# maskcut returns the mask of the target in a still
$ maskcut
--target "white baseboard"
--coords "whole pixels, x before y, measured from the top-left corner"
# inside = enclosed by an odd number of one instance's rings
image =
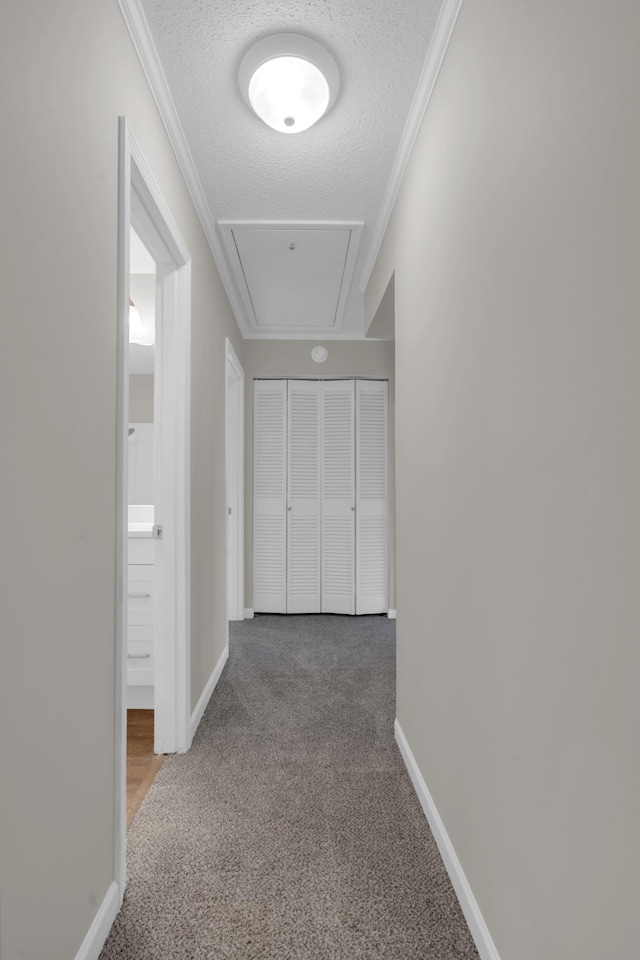
[[[253,608],[245,608],[244,611],[244,619],[250,619],[254,618],[254,612]]]
[[[127,686],[126,697],[126,703],[127,709],[154,709],[154,685],[133,685]]]
[[[500,960],[499,955],[445,827],[399,723],[396,718],[394,726],[396,740],[411,779],[450,878],[480,956],[481,960]]]
[[[113,880],[74,960],[98,960],[98,959],[113,923],[120,909],[121,901],[119,888],[117,883]]]
[[[396,615],[397,613],[396,609],[390,608],[389,608],[387,613],[387,617],[390,619],[396,619]]]
[[[206,708],[216,686],[229,655],[229,647],[227,643],[200,697],[191,717],[191,733],[192,739],[195,734]]]

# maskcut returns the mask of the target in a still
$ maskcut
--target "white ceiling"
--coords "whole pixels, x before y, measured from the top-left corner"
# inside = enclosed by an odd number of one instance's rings
[[[310,329],[334,333],[342,329],[361,238],[362,223],[347,222],[271,221],[220,221],[219,225],[227,258],[243,303],[246,320],[250,333],[257,337],[274,334],[286,337],[308,333]]]
[[[120,0],[141,33],[140,3],[151,35],[136,45],[144,50],[148,61],[158,57],[178,114],[172,139],[185,137],[193,162],[192,178],[200,181],[208,209],[203,218],[217,223],[218,237],[209,236],[241,329],[248,336],[283,336],[287,333],[262,329],[249,314],[230,247],[219,244],[221,221],[319,221],[359,221],[363,223],[360,247],[340,324],[336,322],[333,335],[354,338],[364,335],[362,290],[376,242],[380,241],[390,180],[397,172],[399,148],[407,137],[406,126],[443,0],[279,0],[275,3],[264,0]],[[286,31],[305,33],[325,45],[336,59],[340,73],[340,95],[329,113],[309,130],[292,136],[276,133],[255,116],[240,95],[238,67],[246,50],[263,35]],[[301,335],[313,338],[328,331],[314,323],[314,309],[300,317]],[[281,275],[277,291],[284,309],[296,300],[286,301],[291,286]],[[330,285],[344,265],[339,256],[327,250],[328,262],[334,263]],[[261,283],[250,264],[245,272],[247,287]],[[274,304],[274,291],[262,286],[260,296]]]

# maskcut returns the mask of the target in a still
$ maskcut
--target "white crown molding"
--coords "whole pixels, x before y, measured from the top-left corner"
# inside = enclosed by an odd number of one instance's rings
[[[215,229],[215,224],[180,119],[145,16],[139,0],[118,0],[123,17],[167,134],[193,202],[240,331],[243,336],[246,332],[243,326],[244,317],[241,302],[228,269],[225,257]]]
[[[417,88],[407,118],[369,246],[361,271],[359,287],[361,293],[365,292],[375,265],[394,206],[401,183],[421,125],[435,87],[439,74],[463,0],[444,0],[436,24],[423,67]]]
[[[229,271],[233,277],[243,306],[242,329],[244,339],[363,339],[364,334],[355,335],[341,330],[343,320],[352,285],[364,227],[364,221],[268,220],[219,220],[217,224]],[[267,228],[271,230],[336,230],[349,231],[350,237],[343,272],[336,314],[335,323],[332,327],[293,326],[289,327],[260,327],[257,322],[246,278],[234,237],[234,230],[251,229]]]

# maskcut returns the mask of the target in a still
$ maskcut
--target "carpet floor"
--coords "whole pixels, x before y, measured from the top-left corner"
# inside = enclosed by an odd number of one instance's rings
[[[188,754],[166,758],[128,833],[128,884],[124,904],[101,955],[101,960],[458,960],[477,960],[478,954],[394,740],[395,658],[395,622],[380,617],[264,616],[231,625],[230,657]]]

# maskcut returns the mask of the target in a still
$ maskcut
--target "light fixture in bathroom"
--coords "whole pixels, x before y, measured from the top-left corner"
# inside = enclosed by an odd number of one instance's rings
[[[153,345],[155,341],[155,331],[152,323],[144,323],[139,312],[132,299],[129,299],[129,342],[141,345]]]
[[[299,133],[309,128],[319,120],[335,102],[339,87],[339,75],[337,66],[331,54],[320,44],[308,37],[293,33],[281,33],[264,38],[256,43],[245,55],[240,66],[240,86],[244,99],[264,122],[275,130],[285,133]]]
[[[139,312],[131,298],[129,301],[129,342],[137,342],[137,338],[142,332],[142,321]]]

